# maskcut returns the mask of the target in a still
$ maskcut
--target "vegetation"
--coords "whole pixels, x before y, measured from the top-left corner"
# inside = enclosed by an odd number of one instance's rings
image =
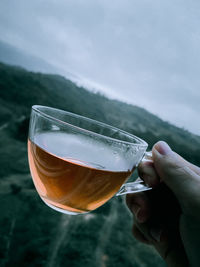
[[[29,72],[21,68],[0,64],[0,160],[1,164],[0,173],[0,201],[1,205],[0,222],[0,266],[44,266],[49,267],[70,266],[105,266],[109,267],[136,266],[165,266],[162,261],[152,249],[135,241],[131,235],[131,217],[124,204],[123,198],[114,198],[102,207],[89,214],[78,216],[72,216],[64,215],[52,210],[42,203],[33,186],[28,168],[26,143],[31,106],[35,104],[41,104],[63,109],[105,122],[130,132],[146,140],[149,144],[149,149],[158,139],[166,140],[174,149],[192,162],[200,165],[200,138],[184,130],[165,122],[141,108],[114,100],[109,99],[102,95],[92,93],[68,80],[60,76]]]

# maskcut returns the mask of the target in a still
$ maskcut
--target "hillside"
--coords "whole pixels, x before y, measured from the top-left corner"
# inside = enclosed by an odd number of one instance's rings
[[[1,164],[0,173],[0,205],[1,209],[0,218],[0,266],[44,266],[49,267],[70,266],[107,266],[111,267],[132,266],[153,266],[165,266],[152,249],[136,242],[131,235],[131,216],[125,207],[123,198],[114,198],[105,205],[90,214],[79,216],[69,216],[58,213],[45,206],[39,198],[33,186],[30,176],[27,161],[27,153],[26,144],[29,118],[31,106],[35,104],[41,104],[63,109],[108,123],[130,132],[146,140],[149,144],[149,149],[158,139],[166,140],[178,152],[191,161],[200,165],[200,137],[165,122],[141,108],[114,100],[109,99],[102,95],[92,93],[61,76],[29,72],[19,67],[14,67],[0,63],[0,160]]]
[[[30,114],[31,106],[35,104],[40,104],[59,108],[80,114],[113,125],[139,136],[149,143],[149,149],[158,140],[165,140],[178,152],[183,156],[196,164],[200,163],[200,137],[192,134],[182,129],[176,127],[162,120],[143,109],[136,106],[126,104],[116,100],[111,100],[99,94],[92,93],[81,87],[77,87],[77,85],[61,76],[28,72],[21,68],[17,67],[12,67],[4,64],[0,64],[0,131],[7,134],[18,142],[25,141],[27,137],[28,123]],[[0,170],[0,176],[6,175],[14,166]],[[19,158],[17,152],[14,160],[17,169],[19,167],[18,162]],[[22,168],[28,172],[28,166]],[[6,145],[4,139],[2,146]],[[3,161],[7,159],[3,156]]]

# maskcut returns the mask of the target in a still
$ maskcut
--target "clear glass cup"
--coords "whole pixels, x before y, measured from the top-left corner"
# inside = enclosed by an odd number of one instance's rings
[[[134,182],[130,183],[125,183],[141,160],[151,160],[151,154],[146,153],[147,143],[141,139],[127,132],[94,120],[85,117],[61,110],[49,107],[34,105],[32,109],[30,120],[28,142],[28,155],[31,174],[37,191],[44,202],[52,208],[63,213],[76,215],[77,214],[89,212],[99,207],[115,195],[117,196],[125,194],[148,190],[152,188],[145,185],[142,180],[138,179]]]

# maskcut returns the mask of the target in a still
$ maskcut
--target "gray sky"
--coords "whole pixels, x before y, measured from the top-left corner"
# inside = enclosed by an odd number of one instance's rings
[[[102,0],[0,0],[0,39],[42,58],[66,72],[71,72],[81,77],[84,84],[102,91],[107,95],[143,107],[164,119],[200,135],[200,16],[200,0],[191,1],[181,0],[118,0],[112,1]]]

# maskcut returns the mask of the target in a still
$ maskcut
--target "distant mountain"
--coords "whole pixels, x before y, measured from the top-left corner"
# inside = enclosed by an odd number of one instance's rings
[[[39,58],[28,54],[22,50],[17,48],[16,47],[2,41],[0,41],[0,61],[8,64],[17,65],[25,68],[32,71],[36,71],[53,73],[57,73],[58,71],[57,69],[50,65],[50,64]]]
[[[55,74],[56,73],[63,74],[69,78],[73,80],[78,80],[79,78],[75,75],[65,70],[65,74],[61,69],[57,68],[44,60],[40,58],[25,52],[25,51],[7,43],[1,40],[0,41],[0,62],[17,66],[21,66],[30,71]]]
[[[119,127],[144,139],[149,143],[149,150],[158,139],[166,140],[174,149],[192,162],[200,165],[200,137],[167,123],[141,108],[118,101],[109,99],[102,95],[92,93],[61,76],[29,72],[22,68],[15,67],[0,63],[0,179],[0,266],[38,266],[59,267],[63,266],[78,267],[86,266],[90,267],[97,266],[119,267],[142,266],[154,267],[155,266],[164,267],[165,265],[152,248],[136,242],[131,235],[131,226],[132,218],[127,210],[122,197],[114,198],[100,208],[89,214],[78,216],[72,216],[60,214],[44,205],[37,195],[30,177],[27,159],[27,140],[28,128],[31,106],[35,104],[46,105],[70,111]]]

